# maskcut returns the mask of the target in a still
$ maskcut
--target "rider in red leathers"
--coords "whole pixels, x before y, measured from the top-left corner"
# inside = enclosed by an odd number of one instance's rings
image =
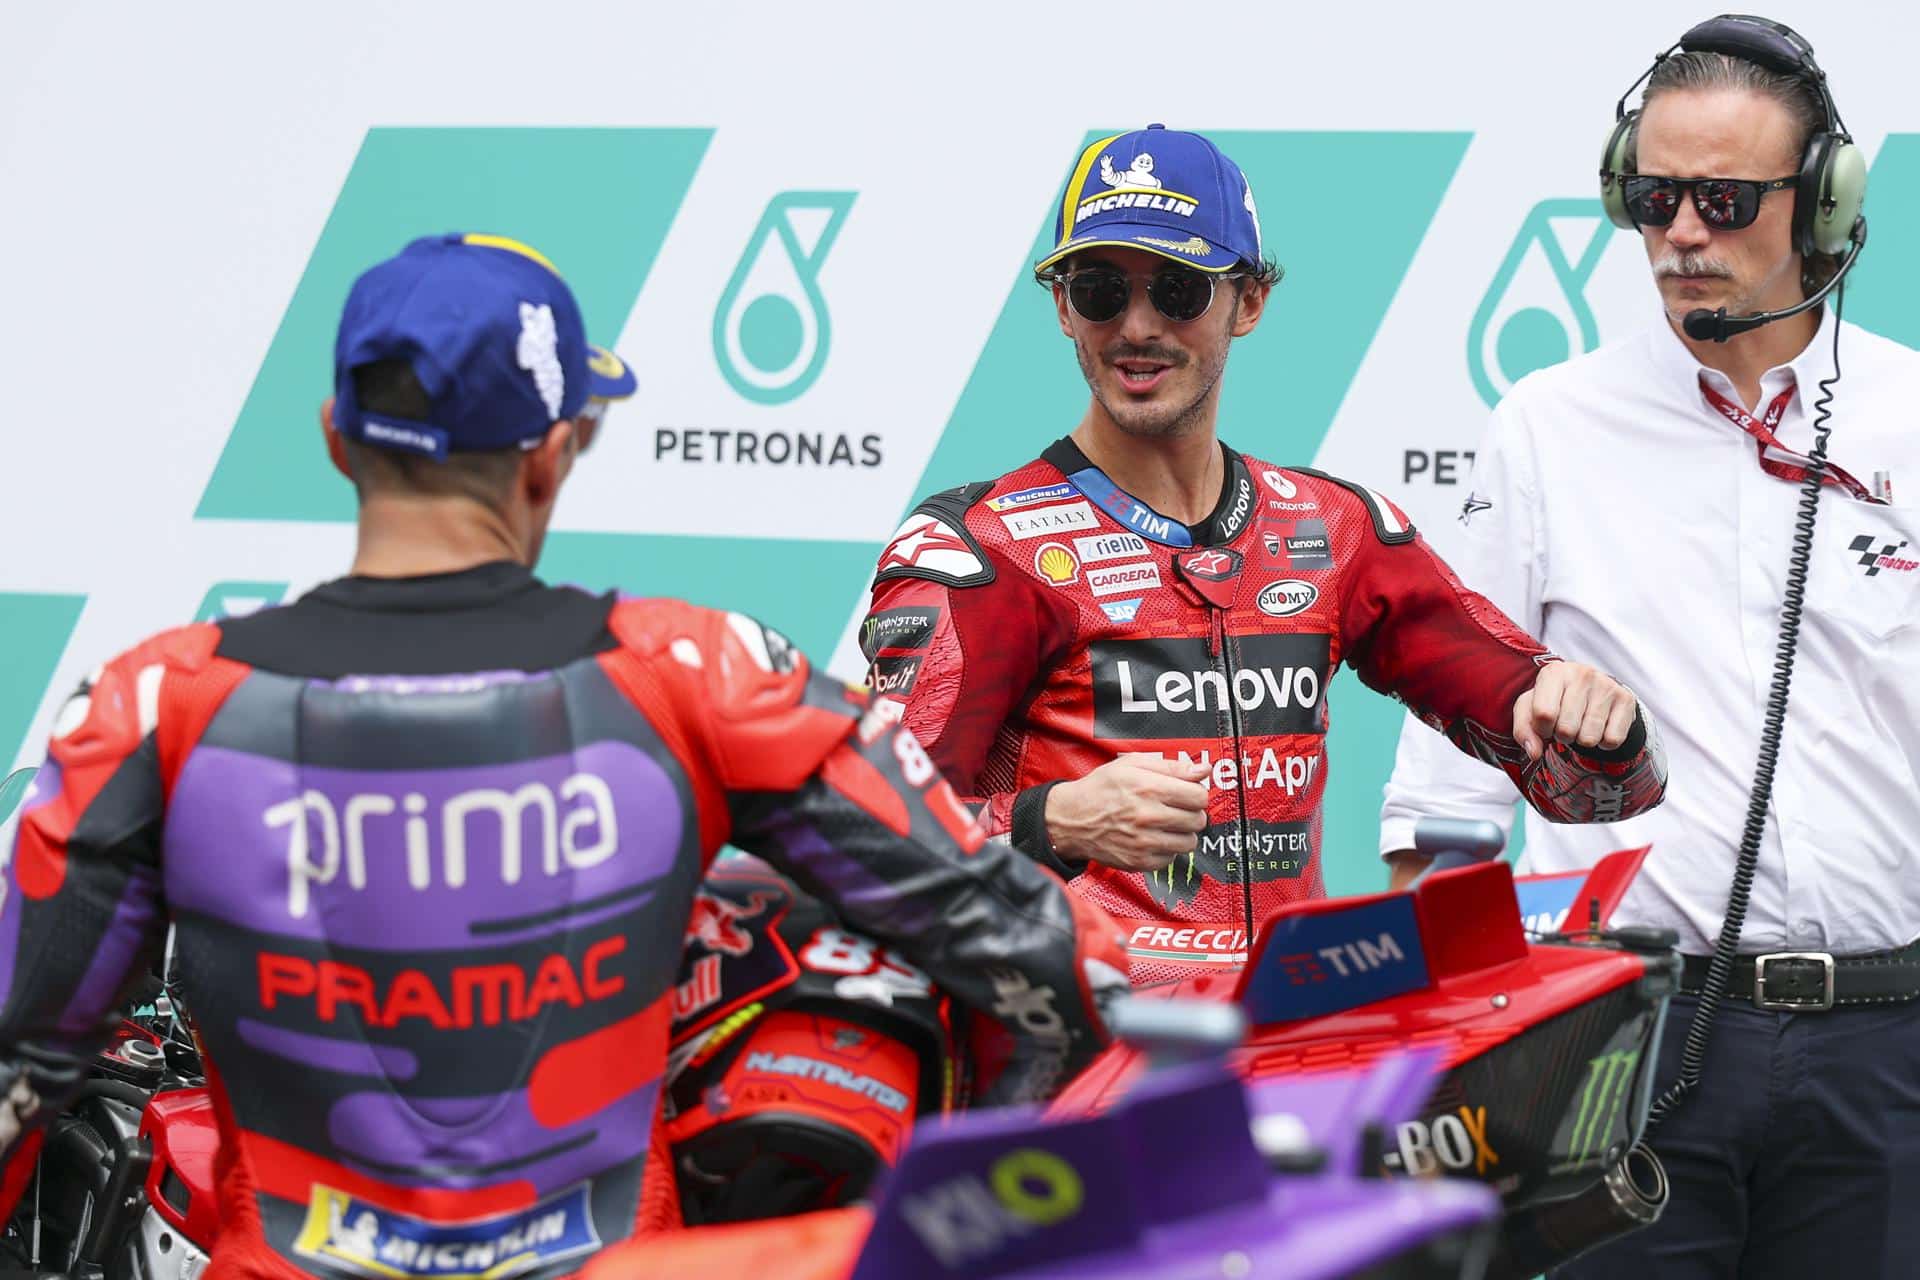
[[[1230,339],[1252,331],[1277,271],[1261,262],[1251,192],[1239,170],[1204,138],[1154,128],[1096,142],[1082,155],[1062,208],[1059,248],[1040,265],[1095,397],[1081,428],[1001,479],[934,494],[909,515],[880,557],[862,638],[876,694],[892,702],[993,834],[1072,877],[1072,891],[1109,909],[1128,932],[1135,981],[1183,975],[1196,965],[1244,962],[1253,927],[1282,903],[1323,895],[1319,856],[1328,683],[1344,661],[1370,686],[1400,698],[1463,749],[1511,774],[1534,806],[1558,821],[1599,821],[1641,811],[1662,799],[1666,773],[1651,719],[1629,692],[1597,671],[1558,660],[1453,575],[1395,506],[1369,489],[1303,468],[1279,468],[1229,450],[1214,437],[1219,380]]]

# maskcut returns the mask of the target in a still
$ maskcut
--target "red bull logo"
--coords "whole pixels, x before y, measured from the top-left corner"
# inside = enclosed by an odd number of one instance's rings
[[[685,935],[688,942],[697,943],[711,952],[737,957],[747,955],[753,947],[753,933],[740,923],[760,916],[779,895],[769,892],[754,892],[745,906],[701,889],[695,896]]]

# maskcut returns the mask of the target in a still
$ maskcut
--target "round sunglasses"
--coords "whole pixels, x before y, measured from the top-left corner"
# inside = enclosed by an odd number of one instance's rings
[[[1636,225],[1647,227],[1666,227],[1673,222],[1679,210],[1682,192],[1689,192],[1695,212],[1706,226],[1715,231],[1735,231],[1749,226],[1757,219],[1765,195],[1797,186],[1798,175],[1767,180],[1716,178],[1687,179],[1641,174],[1618,175],[1626,208]]]
[[[1217,280],[1240,278],[1245,272],[1214,274],[1188,267],[1174,266],[1154,272],[1146,286],[1147,298],[1164,318],[1177,323],[1189,323],[1205,315],[1213,303]],[[1061,277],[1069,304],[1075,313],[1090,323],[1108,323],[1123,315],[1131,301],[1134,277],[1115,268],[1091,267],[1070,272]]]

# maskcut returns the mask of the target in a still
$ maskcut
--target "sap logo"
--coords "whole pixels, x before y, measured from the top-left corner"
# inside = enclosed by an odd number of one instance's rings
[[[1128,624],[1134,622],[1144,598],[1136,597],[1128,600],[1101,602],[1100,607],[1109,620],[1117,624]]]
[[[1248,789],[1259,789],[1270,785],[1284,787],[1289,797],[1311,785],[1322,757],[1293,755],[1282,757],[1273,747],[1262,748],[1257,765],[1251,755],[1241,755],[1238,759],[1225,755],[1215,759],[1211,750],[1203,750],[1195,756],[1182,749],[1176,756],[1182,764],[1198,764],[1211,770],[1207,783],[1216,789],[1231,790],[1244,783]]]
[[[1226,674],[1218,670],[1157,672],[1143,697],[1135,691],[1131,665],[1123,660],[1116,665],[1122,713],[1155,713],[1164,709],[1177,712],[1225,710],[1230,688],[1233,703],[1240,711],[1253,711],[1269,704],[1276,708],[1316,706],[1320,695],[1320,672],[1308,667],[1236,669],[1230,686]]]
[[[1397,1127],[1397,1151],[1385,1153],[1382,1162],[1388,1167],[1417,1177],[1445,1171],[1463,1173],[1471,1170],[1476,1176],[1485,1177],[1492,1166],[1500,1164],[1500,1158],[1488,1140],[1486,1108],[1461,1105],[1456,1112],[1425,1120],[1406,1121]]]
[[[367,887],[366,829],[371,821],[398,821],[402,826],[409,888],[424,892],[434,888],[436,860],[442,886],[461,889],[468,883],[468,827],[475,816],[490,819],[492,829],[480,847],[497,851],[499,883],[510,886],[520,883],[529,860],[548,878],[600,865],[619,849],[619,834],[611,788],[600,776],[582,771],[566,778],[556,790],[534,780],[513,791],[483,787],[455,793],[441,802],[436,816],[426,795],[412,791],[401,797],[375,792],[348,794],[341,803],[314,788],[265,810],[262,820],[269,829],[287,828],[288,912],[296,920],[309,910],[311,886],[332,884],[344,869],[347,886],[357,892]],[[525,858],[524,831],[530,814],[536,821],[536,848]],[[438,859],[433,848],[438,831]]]
[[[1318,589],[1312,584],[1296,578],[1270,583],[1261,590],[1256,601],[1257,606],[1262,612],[1275,617],[1288,617],[1302,612],[1311,607],[1318,599]]]
[[[983,1176],[971,1173],[951,1178],[902,1197],[900,1213],[922,1245],[944,1267],[950,1270],[980,1261],[1038,1229],[1070,1219],[1080,1211],[1085,1199],[1083,1182],[1071,1163],[1039,1147],[1018,1148],[996,1159]]]

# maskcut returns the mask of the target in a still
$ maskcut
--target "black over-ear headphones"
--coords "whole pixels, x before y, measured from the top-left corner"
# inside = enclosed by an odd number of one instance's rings
[[[1731,14],[1714,17],[1691,28],[1631,85],[1616,105],[1616,121],[1606,141],[1600,173],[1601,199],[1612,223],[1630,230],[1636,225],[1627,210],[1623,189],[1640,111],[1626,109],[1629,97],[1674,51],[1718,53],[1745,60],[1803,81],[1817,93],[1825,114],[1824,128],[1809,139],[1801,160],[1792,227],[1795,248],[1804,256],[1816,253],[1835,254],[1847,248],[1850,242],[1864,240],[1865,226],[1862,215],[1867,175],[1866,159],[1850,137],[1835,107],[1824,72],[1818,67],[1810,44],[1786,25],[1755,16]]]

